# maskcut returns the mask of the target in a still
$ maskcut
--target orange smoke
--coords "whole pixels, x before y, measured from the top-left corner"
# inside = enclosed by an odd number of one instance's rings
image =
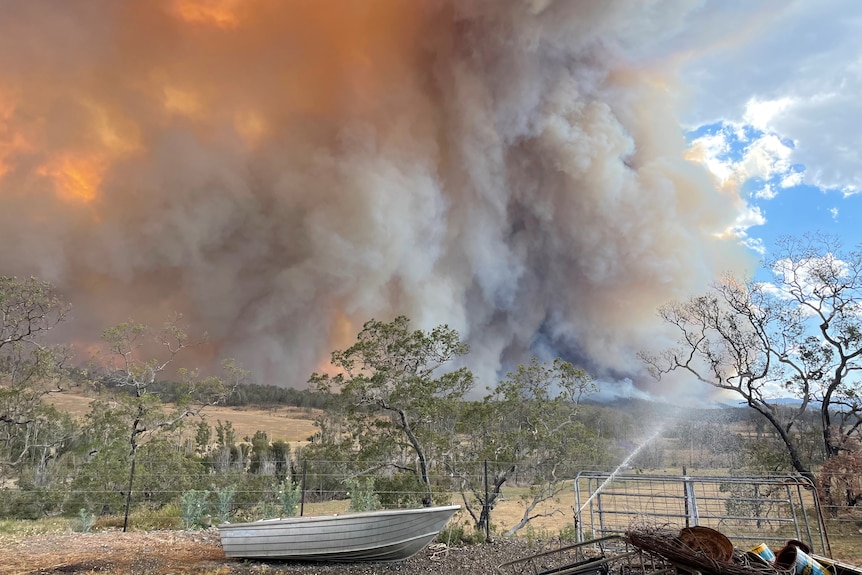
[[[160,2],[136,3],[119,12],[117,69],[99,69],[112,64],[97,61],[93,77],[82,82],[79,74],[60,74],[49,87],[23,78],[18,102],[7,93],[0,97],[0,176],[16,167],[16,154],[27,149],[25,134],[35,134],[42,159],[31,168],[32,174],[48,178],[62,200],[89,202],[99,196],[103,182],[115,163],[141,148],[140,133],[151,132],[155,121],[165,127],[190,120],[202,137],[214,137],[224,118],[233,118],[232,130],[253,147],[276,127],[283,130],[302,118],[384,113],[382,92],[409,78],[412,62],[407,48],[420,33],[423,13],[408,2],[349,0],[337,3],[310,1],[167,0]],[[56,125],[50,118],[51,108],[71,94],[73,101],[61,104],[79,110],[73,126]],[[24,103],[30,89],[49,91],[32,103]],[[142,116],[125,109],[132,95]],[[274,55],[259,52],[279,45]],[[37,77],[50,73],[50,69],[37,70]]]
[[[10,75],[22,88],[0,92],[0,177],[14,172],[17,177],[0,188],[0,194],[21,194],[23,185],[43,197],[52,192],[61,204],[87,205],[94,215],[104,210],[108,223],[135,217],[143,199],[130,199],[129,192],[139,186],[140,166],[147,163],[169,133],[191,134],[204,145],[235,136],[251,151],[295,131],[304,137],[329,139],[332,127],[346,118],[389,118],[392,102],[413,89],[419,39],[428,20],[425,9],[401,0],[318,2],[314,0],[164,0],[117,5],[106,13],[106,24],[115,28],[116,41],[99,47],[100,36],[89,29],[86,11],[69,15],[73,23],[78,16],[81,29],[68,29],[68,42],[85,46],[92,39],[91,55],[63,62],[37,54],[17,76]],[[148,305],[163,311],[174,305],[183,306],[187,296],[163,289],[158,301]],[[352,323],[344,314],[336,311],[332,339],[339,344],[350,344],[344,329]],[[114,273],[94,270],[100,284]],[[127,267],[146,255],[133,255],[121,267]],[[82,277],[69,284],[89,285],[92,280]],[[328,348],[315,354],[322,361],[330,355]],[[310,119],[326,130],[309,126]]]
[[[77,200],[85,202],[92,201],[96,196],[100,185],[108,166],[107,159],[99,155],[79,155],[72,153],[61,153],[53,156],[47,162],[36,169],[37,174],[50,178],[54,183],[59,194],[63,199],[71,201]]]
[[[69,340],[93,341],[104,328],[130,318],[156,326],[173,312],[181,312],[195,330],[209,332],[211,344],[197,358],[203,363],[233,356],[262,382],[302,386],[311,372],[325,367],[332,350],[349,346],[364,321],[406,315],[421,329],[447,323],[471,342],[473,368],[485,383],[532,353],[561,355],[597,372],[630,375],[639,369],[633,350],[658,340],[654,309],[665,300],[705,285],[712,270],[731,268],[740,251],[714,237],[734,220],[734,209],[701,171],[683,159],[680,131],[672,112],[673,70],[654,57],[648,70],[636,70],[625,52],[679,19],[678,5],[643,7],[629,3],[501,0],[107,0],[99,4],[31,0],[9,4],[0,27],[0,253],[6,272],[52,280],[76,310]]]
[[[176,0],[169,4],[169,10],[180,19],[190,23],[210,24],[222,28],[230,28],[235,27],[240,23],[236,13],[240,0]]]

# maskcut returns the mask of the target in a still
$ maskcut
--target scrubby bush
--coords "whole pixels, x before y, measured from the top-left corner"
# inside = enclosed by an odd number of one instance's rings
[[[209,492],[207,491],[190,490],[183,493],[181,500],[181,517],[185,528],[190,529],[201,524],[202,520],[206,514],[208,506]]]
[[[229,521],[231,517],[236,489],[232,486],[220,489],[215,492],[214,515],[219,522],[225,522]]]
[[[300,485],[293,484],[289,481],[285,481],[279,485],[278,496],[281,507],[281,517],[294,517],[302,497],[302,493]]]
[[[372,477],[367,477],[363,480],[356,478],[351,478],[346,481],[349,490],[348,493],[350,498],[349,511],[372,511],[381,508],[381,503],[379,498],[375,492],[375,479]]]
[[[79,511],[77,522],[77,531],[84,533],[88,533],[91,531],[96,519],[95,515],[83,508],[82,507]]]
[[[418,507],[422,505],[422,499],[425,493],[423,486],[415,474],[409,473],[401,473],[388,477],[377,477],[374,483],[375,488],[380,504],[383,508],[399,508]]]

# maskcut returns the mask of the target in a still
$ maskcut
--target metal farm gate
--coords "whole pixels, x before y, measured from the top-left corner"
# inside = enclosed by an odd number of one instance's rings
[[[752,477],[710,476],[669,476],[581,472],[574,481],[575,501],[575,528],[579,543],[591,539],[624,534],[631,527],[678,528],[704,526],[720,531],[741,548],[747,548],[763,542],[780,548],[789,538],[806,542],[814,553],[831,554],[819,503],[812,483],[804,478],[793,476]]]

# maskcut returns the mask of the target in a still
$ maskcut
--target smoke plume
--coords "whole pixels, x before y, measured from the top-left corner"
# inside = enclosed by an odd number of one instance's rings
[[[52,282],[74,306],[71,340],[92,343],[103,328],[129,318],[156,324],[175,311],[211,339],[204,359],[233,356],[263,383],[300,386],[328,361],[330,351],[350,344],[364,321],[406,315],[422,329],[446,322],[472,344],[468,364],[487,386],[498,373],[532,354],[562,356],[605,378],[640,377],[635,352],[662,339],[656,306],[703,288],[707,281],[743,258],[740,246],[719,236],[734,220],[733,199],[718,193],[702,169],[684,160],[685,142],[674,113],[675,72],[668,58],[649,57],[651,47],[683,26],[690,2],[458,0],[163,0],[75,2],[3,0],[0,27],[0,274],[35,275]]]

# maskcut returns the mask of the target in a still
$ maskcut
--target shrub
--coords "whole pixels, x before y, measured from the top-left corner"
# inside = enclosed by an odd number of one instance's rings
[[[230,486],[216,491],[215,494],[216,499],[214,506],[215,516],[219,522],[226,522],[230,520],[234,498],[236,491],[234,487]]]
[[[377,478],[375,482],[375,490],[379,499],[381,506],[385,508],[404,508],[421,506],[425,490],[424,486],[413,473],[400,473],[389,477]]]
[[[80,508],[78,516],[78,530],[83,533],[88,533],[91,531],[96,519],[95,515],[89,512],[85,508]]]
[[[372,477],[366,477],[364,481],[357,478],[351,478],[346,481],[349,491],[350,503],[348,509],[350,511],[371,511],[382,508],[380,501],[374,490],[376,480]]]
[[[250,520],[267,519],[278,517],[280,509],[278,505],[270,501],[265,501],[251,508],[250,512]]]
[[[181,515],[184,527],[187,529],[200,525],[207,509],[207,501],[209,497],[209,491],[190,490],[183,493],[181,500]]]
[[[559,532],[559,538],[562,543],[572,543],[576,542],[577,538],[577,533],[573,524],[568,524],[561,528]]]
[[[236,486],[232,505],[235,517],[245,517],[260,518],[261,505],[272,507],[275,505],[275,495],[277,491],[277,485],[273,476],[262,476],[230,472],[231,482],[221,482],[222,489]],[[279,514],[279,510],[275,507],[273,511],[268,509],[269,517]]]
[[[181,509],[175,504],[168,504],[160,507],[146,506],[139,506],[132,515],[130,522],[136,529],[149,530],[178,529],[181,525]],[[118,523],[117,527],[122,527],[123,519],[123,515],[117,515],[116,519]],[[97,522],[97,526],[101,522],[101,518]]]
[[[62,490],[39,487],[28,487],[26,488],[18,488],[0,489],[0,516],[7,518],[37,520],[55,513],[61,506],[63,495]]]
[[[302,494],[300,485],[292,484],[289,480],[279,484],[278,492],[278,496],[281,507],[281,517],[295,517],[298,506],[301,500]]]
[[[455,545],[462,544],[471,545],[483,543],[485,538],[483,532],[472,527],[466,528],[464,524],[456,522],[451,522],[435,537],[435,542],[442,543],[448,545]]]

